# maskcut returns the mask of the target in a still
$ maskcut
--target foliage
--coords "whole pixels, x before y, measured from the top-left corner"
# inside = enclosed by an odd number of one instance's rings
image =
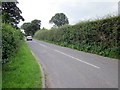
[[[6,24],[2,24],[2,62],[5,63],[12,54],[13,56],[13,53],[15,53],[19,47],[19,44],[21,38],[22,40],[22,36],[20,30],[15,29],[11,27],[11,25]]]
[[[63,13],[57,13],[56,15],[55,13],[55,17],[54,15],[49,22],[49,23],[53,23],[57,26],[59,27],[65,25],[65,24],[69,24],[69,22],[67,16]]]
[[[64,27],[56,28],[49,30],[40,31],[36,32],[35,37],[37,39],[41,40],[48,41],[64,46],[72,48],[79,50],[88,52],[97,54],[114,58],[120,58],[120,39],[119,35],[120,25],[120,17],[118,16],[112,16],[114,17],[103,18],[105,19],[100,19],[92,21],[88,21],[82,22],[78,24],[72,26],[68,25],[62,26]]]
[[[2,85],[3,89],[6,88],[42,88],[42,79],[39,66],[35,59],[31,53],[26,43],[24,41],[20,43],[20,47],[18,51],[16,53],[14,57],[13,55],[10,59],[9,57],[9,62],[3,65],[2,68]]]
[[[40,29],[41,24],[41,20],[38,20],[36,19],[30,22],[34,25],[32,26],[37,26],[35,28],[36,30]]]
[[[24,19],[21,15],[22,12],[21,11],[17,6],[18,2],[2,2],[2,22],[5,23],[10,23],[13,27],[17,27],[17,24],[19,24],[20,20],[24,21]]]
[[[40,29],[41,24],[41,20],[38,20],[36,19],[30,22],[25,23],[21,26],[22,30],[23,28],[24,30],[26,34],[26,35],[30,35],[33,36],[36,31]]]
[[[27,22],[29,23],[25,23],[21,26],[22,30],[23,28],[26,35],[31,35],[31,29],[30,31],[31,27],[31,23]]]

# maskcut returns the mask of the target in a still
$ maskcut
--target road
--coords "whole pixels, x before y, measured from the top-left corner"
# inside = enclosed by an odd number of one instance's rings
[[[38,63],[41,63],[46,75],[46,83],[48,88],[118,88],[118,60],[113,59],[93,54],[87,53],[80,51],[74,50],[69,48],[63,47],[57,45],[51,44],[44,42],[36,40],[32,40],[34,41],[27,41],[29,47],[37,59]]]

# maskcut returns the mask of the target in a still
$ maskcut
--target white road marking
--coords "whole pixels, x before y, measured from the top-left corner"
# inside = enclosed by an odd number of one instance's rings
[[[70,55],[67,54],[58,50],[54,49],[54,51],[58,52],[64,55],[74,59],[81,62],[94,67],[99,69],[100,67],[97,66],[87,62],[79,59]],[[45,45],[37,42],[38,44],[46,48],[49,48]],[[53,50],[52,48],[51,50]]]
[[[39,64],[41,72],[42,78],[42,88],[43,88],[47,87],[45,85],[45,74],[41,63],[37,62]],[[36,60],[39,60],[37,56],[32,52],[32,49],[31,52],[32,54]]]
[[[87,62],[79,59],[67,54],[55,49],[53,50],[57,52],[58,52],[64,55],[72,58],[81,62],[94,67],[99,69],[100,67],[97,66]]]

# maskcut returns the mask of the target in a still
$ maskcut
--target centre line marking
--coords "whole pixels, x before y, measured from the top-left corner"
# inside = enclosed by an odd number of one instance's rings
[[[85,61],[83,61],[79,59],[67,54],[55,49],[53,50],[57,52],[58,52],[64,55],[72,58],[76,60],[86,64],[94,67],[99,69],[100,67],[97,66],[92,64]]]

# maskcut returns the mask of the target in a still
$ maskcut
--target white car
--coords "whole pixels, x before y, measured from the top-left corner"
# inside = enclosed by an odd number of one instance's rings
[[[32,36],[27,36],[26,39],[28,42],[29,40],[32,41]]]

